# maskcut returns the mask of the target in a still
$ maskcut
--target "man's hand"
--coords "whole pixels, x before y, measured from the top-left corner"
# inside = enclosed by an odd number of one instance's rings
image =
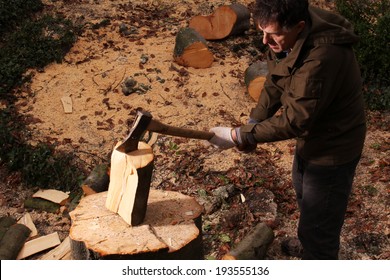
[[[220,149],[227,149],[232,148],[237,146],[232,137],[232,128],[230,127],[215,127],[210,129],[210,132],[214,132],[215,134],[209,141],[212,145]]]

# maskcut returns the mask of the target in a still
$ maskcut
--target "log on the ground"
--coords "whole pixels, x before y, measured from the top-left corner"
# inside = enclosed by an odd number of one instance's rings
[[[154,158],[152,148],[144,142],[138,142],[138,149],[127,154],[114,149],[111,156],[110,179],[109,187],[107,195],[106,206],[109,210],[119,214],[128,224],[133,226],[142,223],[145,216],[152,175]]]
[[[250,13],[249,9],[245,6],[238,3],[233,3],[235,4],[221,6],[216,9],[213,14],[207,16],[199,15],[192,18],[189,23],[189,27],[193,28],[207,40],[216,40],[223,39],[229,36],[239,35],[250,29]]]
[[[207,68],[211,66],[214,60],[214,55],[208,48],[206,40],[201,36],[198,32],[191,28],[183,28],[179,30],[176,38],[173,57],[175,61],[181,66],[198,68]]]
[[[1,217],[0,218],[0,241],[8,230],[12,225],[16,224],[16,220],[12,217],[8,216],[3,216]]]
[[[83,182],[81,186],[85,195],[88,195],[96,193],[101,192],[107,191],[109,186],[109,177],[110,169],[108,164],[100,164],[94,167],[94,168],[91,172]]]
[[[254,63],[247,68],[244,75],[244,79],[249,95],[257,102],[260,97],[261,92],[264,86],[265,81],[268,73],[268,68],[266,62],[259,61],[259,62]]]
[[[201,214],[203,209],[194,198],[175,192],[150,189],[147,211],[144,222],[137,226],[129,226],[119,215],[108,210],[105,206],[107,192],[98,193],[84,197],[74,211],[70,212],[72,223],[70,230],[71,250],[73,259],[203,259],[201,227]]]
[[[36,198],[30,197],[31,198],[27,198],[24,202],[24,207],[30,209],[34,209],[49,212],[54,213],[58,213],[60,210],[60,205],[56,203],[40,198]]]
[[[237,244],[233,248],[230,252],[223,257],[224,260],[257,260],[264,259],[267,251],[270,245],[274,239],[274,234],[271,228],[264,223],[259,223],[249,232],[247,236]]]
[[[31,230],[24,225],[20,224],[15,224],[11,226],[5,233],[3,237],[0,242],[0,260],[15,260],[24,245],[30,234]]]

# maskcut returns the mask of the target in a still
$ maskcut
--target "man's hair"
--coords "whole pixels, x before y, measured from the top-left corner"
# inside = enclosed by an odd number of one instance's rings
[[[308,13],[308,0],[256,0],[256,2],[253,14],[254,19],[255,23],[263,27],[267,26],[270,22],[278,22],[280,26],[284,28],[288,28],[292,27],[301,21],[305,21],[309,18]]]

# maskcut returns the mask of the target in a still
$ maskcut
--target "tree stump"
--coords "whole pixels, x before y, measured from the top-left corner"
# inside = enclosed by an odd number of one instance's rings
[[[105,206],[107,192],[98,193],[83,197],[74,211],[70,212],[72,223],[70,230],[71,249],[73,259],[197,259],[203,259],[201,225],[201,214],[203,209],[194,198],[175,192],[150,189],[148,205],[144,222],[137,226],[131,226],[122,219],[118,214],[108,210]]]
[[[195,29],[202,36],[207,40],[216,40],[223,39],[229,36],[238,35],[243,33],[250,29],[250,12],[247,7],[243,5],[238,3],[233,3],[235,4],[221,6],[216,9],[213,14],[206,16],[199,15],[192,18],[189,23],[189,27]]]
[[[244,80],[247,87],[247,90],[250,96],[257,102],[260,97],[261,92],[264,86],[264,85],[268,71],[267,63],[265,62],[260,61],[255,63],[254,63],[247,68],[244,75]]]
[[[198,32],[191,28],[181,28],[176,37],[176,41],[174,49],[174,59],[178,64],[186,67],[203,68],[207,68],[211,66],[214,60],[214,57],[211,51],[208,49],[206,40],[201,36]]]

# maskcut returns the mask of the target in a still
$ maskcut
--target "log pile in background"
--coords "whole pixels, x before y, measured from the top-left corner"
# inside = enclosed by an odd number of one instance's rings
[[[243,5],[238,3],[233,4],[220,6],[215,10],[213,14],[207,16],[199,15],[192,18],[189,23],[189,27],[194,29],[200,34],[207,40],[218,40],[223,39],[229,36],[238,35],[243,33],[250,29],[250,13],[247,7]]]

